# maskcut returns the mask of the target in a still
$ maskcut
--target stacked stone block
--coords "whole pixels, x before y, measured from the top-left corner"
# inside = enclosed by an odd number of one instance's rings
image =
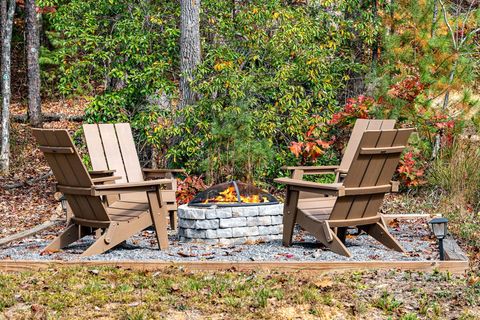
[[[183,205],[178,208],[179,228],[178,234],[180,241],[195,241],[213,244],[223,244],[227,245],[236,244],[241,244],[258,241],[267,241],[281,238],[283,229],[282,219],[283,213],[283,204],[273,204],[271,205],[248,206],[232,207],[213,207],[205,208]]]

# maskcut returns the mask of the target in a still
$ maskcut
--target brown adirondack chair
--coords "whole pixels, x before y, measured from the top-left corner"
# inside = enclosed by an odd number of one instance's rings
[[[81,256],[88,256],[102,253],[114,247],[139,232],[153,224],[155,228],[159,249],[168,248],[167,227],[166,218],[167,212],[161,198],[160,187],[171,182],[169,179],[154,180],[134,183],[104,184],[120,178],[115,176],[96,178],[91,178],[78,153],[67,131],[56,129],[33,129],[33,134],[46,158],[58,182],[57,189],[65,195],[73,214],[67,225],[66,230],[43,250],[50,251],[58,250],[74,242],[87,235],[95,234],[96,240]],[[120,200],[107,205],[101,196],[130,194],[143,192],[148,199],[148,203],[140,203]]]
[[[290,246],[292,242],[292,236],[295,223],[314,235],[319,241],[336,253],[350,257],[350,253],[344,244],[346,227],[357,227],[364,231],[389,248],[401,252],[405,251],[389,232],[379,210],[385,194],[391,190],[392,186],[390,182],[409,137],[414,129],[391,129],[389,130],[367,130],[363,134],[354,153],[352,162],[347,175],[342,183],[323,184],[290,178],[279,178],[274,181],[287,185],[287,190],[283,221],[284,222],[283,241],[284,246]],[[302,198],[302,193],[317,194],[316,198],[310,197]]]
[[[335,182],[337,183],[341,181],[347,174],[352,162],[363,133],[367,130],[378,130],[393,129],[397,120],[383,119],[357,119],[354,126],[348,143],[341,161],[340,165],[326,166],[288,166],[283,168],[292,172],[292,178],[297,179],[302,179],[304,175],[335,174]]]
[[[130,125],[127,123],[119,123],[115,124],[83,124],[85,138],[93,169],[97,171],[108,170],[114,171],[116,175],[122,177],[116,182],[120,183],[133,182],[142,182],[148,179],[155,178],[161,178],[170,179],[170,183],[161,191],[162,199],[165,203],[169,213],[171,229],[176,230],[177,226],[177,205],[175,192],[177,188],[177,184],[174,174],[185,172],[183,169],[142,169],[138,157]],[[148,199],[145,193],[140,192],[138,193],[124,194],[120,195],[120,199],[141,203],[147,203]],[[110,202],[115,200],[108,199]]]

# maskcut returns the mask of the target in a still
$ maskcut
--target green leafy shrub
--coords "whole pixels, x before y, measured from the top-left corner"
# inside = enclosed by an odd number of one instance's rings
[[[204,59],[196,75],[195,87],[201,98],[195,106],[185,108],[179,116],[183,121],[183,125],[174,129],[179,142],[170,149],[168,156],[194,172],[207,172],[208,181],[218,181],[226,179],[267,180],[278,175],[281,165],[298,163],[296,159],[288,150],[290,143],[300,140],[311,126],[326,122],[338,108],[337,98],[345,86],[350,74],[364,70],[365,66],[351,57],[353,41],[360,31],[371,26],[356,24],[340,15],[331,14],[326,6],[298,6],[284,5],[282,1],[257,1],[245,2],[238,6],[233,17],[224,13],[233,11],[232,2],[204,1],[203,5],[205,14],[203,30],[206,39],[213,39],[203,44]],[[334,10],[351,10],[352,2],[346,1]]]
[[[351,0],[308,4],[276,0],[240,2],[202,0],[201,24],[203,61],[197,71],[194,87],[201,97],[197,104],[176,112],[178,70],[179,4],[175,1],[150,2],[140,1],[78,1],[43,0],[38,4],[45,8],[54,8],[44,14],[49,27],[47,32],[51,47],[42,48],[43,64],[59,66],[46,70],[45,79],[55,79],[61,95],[93,95],[87,113],[87,122],[130,121],[138,144],[147,148],[146,156],[166,165],[186,167],[191,173],[207,172],[207,181],[217,181],[226,179],[267,180],[278,175],[280,166],[297,163],[286,147],[293,141],[298,141],[311,125],[326,121],[338,108],[338,100],[351,77],[366,72],[370,57],[370,48],[380,29],[379,21],[369,9],[371,4]],[[156,103],[163,99],[167,104]]]

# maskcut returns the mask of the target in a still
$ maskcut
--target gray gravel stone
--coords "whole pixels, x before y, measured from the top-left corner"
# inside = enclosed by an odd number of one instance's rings
[[[278,239],[278,236],[269,236],[268,238],[264,236],[248,236],[247,238],[247,242],[254,243],[261,242],[265,242]]]
[[[244,217],[236,217],[238,218],[222,219],[220,221],[220,228],[243,227],[244,226],[246,226],[246,218]]]
[[[219,243],[219,239],[205,239],[201,241],[203,242],[202,243],[209,245],[215,245]]]

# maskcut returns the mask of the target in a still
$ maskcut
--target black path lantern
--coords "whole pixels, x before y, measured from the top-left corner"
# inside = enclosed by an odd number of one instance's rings
[[[438,239],[439,243],[440,260],[444,260],[444,256],[443,239],[447,236],[448,232],[448,219],[443,217],[438,217],[440,218],[435,218],[430,221],[429,223],[431,227],[432,231],[437,239]]]

